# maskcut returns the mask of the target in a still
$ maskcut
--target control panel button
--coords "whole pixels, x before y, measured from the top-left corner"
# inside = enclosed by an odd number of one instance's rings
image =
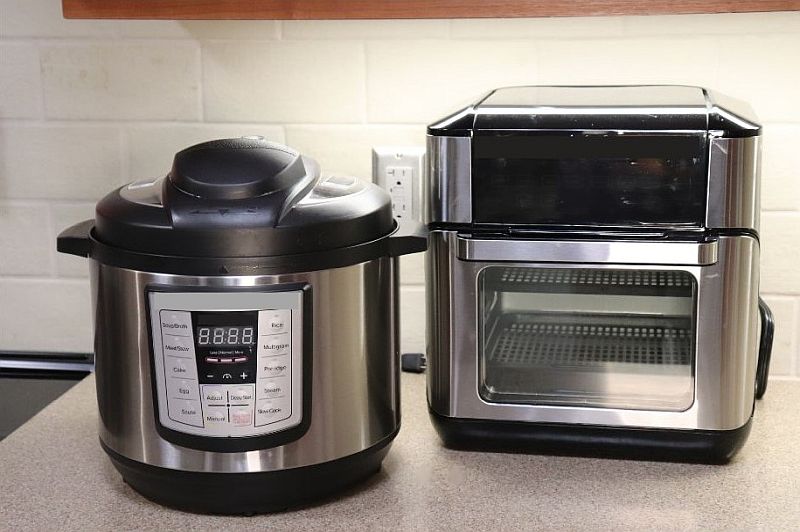
[[[291,311],[287,310],[269,310],[267,311],[261,311],[259,318],[259,331],[260,335],[270,335],[290,332],[291,322]]]
[[[290,387],[289,376],[280,377],[260,380],[258,384],[257,392],[259,400],[264,399],[269,399],[278,398],[290,395]]]
[[[178,399],[195,401],[199,399],[199,392],[197,382],[193,380],[174,378],[167,378],[167,391],[169,399]]]
[[[285,355],[289,354],[291,349],[289,334],[279,334],[277,335],[260,336],[258,348],[258,353],[260,357]]]
[[[197,380],[197,373],[195,361],[191,359],[173,356],[165,356],[165,366],[166,376],[169,378],[181,378],[193,380]]]
[[[290,417],[291,411],[290,402],[285,399],[269,399],[267,400],[259,401],[256,406],[255,421],[255,426],[261,426],[277,422]]]
[[[231,404],[236,403],[246,403],[252,401],[253,397],[253,393],[252,386],[243,386],[241,387],[229,387],[228,394],[228,399]]]
[[[162,333],[168,333],[190,337],[192,336],[191,319],[191,312],[170,310],[162,310],[160,313],[160,320]]]
[[[218,386],[203,386],[203,399],[206,404],[212,404],[216,403],[227,404],[227,393],[224,387]]]
[[[227,406],[211,406],[206,408],[204,417],[206,426],[216,426],[223,425],[228,423],[228,410]]]
[[[286,356],[272,357],[264,357],[259,360],[258,371],[258,379],[278,377],[290,374],[290,358],[287,354]]]
[[[203,427],[203,418],[199,401],[195,400],[194,401],[170,398],[168,400],[168,411],[170,419],[181,423],[198,427]]]
[[[230,419],[231,423],[237,426],[248,426],[252,424],[252,407],[232,407],[230,410]]]
[[[179,336],[164,332],[163,335],[163,347],[165,356],[174,356],[194,359],[195,353],[193,339],[191,336]]]

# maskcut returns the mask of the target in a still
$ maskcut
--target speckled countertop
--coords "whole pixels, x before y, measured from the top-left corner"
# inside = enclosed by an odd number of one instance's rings
[[[442,447],[427,417],[423,376],[403,374],[403,427],[380,472],[367,482],[330,501],[297,511],[251,517],[224,517],[196,515],[168,509],[148,501],[124,484],[101,450],[96,437],[96,409],[93,377],[86,379],[0,443],[0,530],[250,530],[267,528],[305,530],[369,529],[462,530],[562,529],[573,530],[711,529],[716,530],[800,530],[800,415],[800,383],[775,381],[758,406],[750,439],[730,465],[710,466],[583,458],[452,451]]]

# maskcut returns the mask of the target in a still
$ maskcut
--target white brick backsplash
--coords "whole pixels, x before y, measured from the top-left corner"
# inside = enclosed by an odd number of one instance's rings
[[[398,145],[407,146],[425,146],[425,126],[361,126],[357,125],[319,126],[286,125],[286,143],[317,160],[320,164],[323,172],[349,174],[367,180],[371,180],[372,166],[371,151],[373,147]]]
[[[583,38],[589,36],[593,38],[608,37],[619,37],[623,32],[623,23],[624,17],[554,17],[550,18],[481,19],[457,19],[452,21],[451,34],[453,38],[464,39],[498,39]]]
[[[0,197],[9,198],[98,199],[107,193],[112,186],[121,184],[120,162],[121,157],[119,128],[110,126],[60,125],[40,125],[0,124]]]
[[[0,339],[0,345],[3,350],[21,350],[71,352],[92,352],[92,321],[89,285],[88,280],[38,279],[0,279]]]
[[[762,35],[741,35],[734,37],[721,37],[716,52],[719,63],[719,84],[718,89],[730,95],[747,101],[751,104],[762,121],[789,122],[800,122],[800,107],[797,103],[798,87],[800,87],[800,31],[792,34]]]
[[[128,180],[132,181],[166,175],[170,169],[175,153],[194,144],[214,139],[254,135],[261,135],[272,141],[284,143],[284,130],[281,126],[248,124],[240,125],[216,124],[164,124],[160,125],[133,126],[127,131],[128,143]]]
[[[762,147],[762,175],[761,205],[764,210],[800,210],[800,167],[797,155],[797,143],[800,138],[800,125],[773,125],[769,124],[764,127],[764,143]]]
[[[426,340],[425,333],[426,329],[425,290],[423,286],[412,286],[402,286],[400,293],[400,345],[401,353],[416,352],[425,352]]]
[[[800,31],[800,13],[786,12],[774,13],[728,13],[685,15],[675,15],[624,17],[625,33],[629,35],[647,36],[684,35],[714,35],[718,34],[739,35],[750,33],[788,33]]]
[[[213,39],[226,40],[265,40],[276,39],[280,37],[280,25],[279,21],[263,20],[189,20],[177,22],[188,35],[197,40]]]
[[[774,33],[783,32],[788,33],[800,31],[800,13],[794,12],[766,12],[764,13],[739,13],[701,14],[658,16],[632,16],[623,18],[626,34],[642,36],[689,35],[701,35],[726,34],[739,35],[751,33]]]
[[[400,257],[400,278],[402,284],[415,285],[423,285],[425,281],[424,275],[425,253],[416,253]]]
[[[79,203],[58,203],[52,205],[51,210],[52,227],[50,233],[49,249],[55,256],[56,275],[63,277],[88,277],[89,270],[88,259],[56,252],[56,238],[62,231],[75,224],[90,218],[94,218],[95,202],[81,202]]]
[[[209,42],[203,46],[205,117],[211,121],[260,122],[346,123],[361,122],[364,116],[364,64],[362,44],[347,42],[294,42],[247,43]]]
[[[775,316],[775,331],[770,368],[770,376],[787,376],[792,374],[793,370],[800,361],[800,347],[798,343],[797,331],[799,318],[797,301],[791,298],[766,295],[764,298]]]
[[[546,84],[656,84],[660,83],[715,86],[717,65],[713,54],[698,55],[700,51],[714,46],[715,40],[711,38],[696,38],[679,37],[670,39],[638,39],[634,38],[601,40],[593,39],[563,41],[549,40],[540,42],[540,71],[539,82]]]
[[[79,37],[114,36],[114,21],[94,20],[67,20],[62,17],[61,2],[50,0],[0,0],[0,37]]]
[[[42,46],[41,56],[46,115],[50,118],[77,119],[103,119],[196,120],[200,118],[199,86],[199,53],[197,44],[170,42],[154,44],[80,44]]]
[[[447,38],[449,34],[450,21],[444,20],[430,19],[426,20],[320,20],[282,21],[282,39],[380,39],[441,38]]]
[[[498,86],[517,84],[534,84],[538,81],[537,64],[537,44],[532,42],[470,41],[376,41],[367,43],[368,115],[370,121],[389,123],[430,123],[443,117],[474,101],[477,97]]]
[[[48,275],[52,273],[51,254],[48,248],[49,220],[47,205],[43,203],[15,202],[17,203],[0,202],[0,275]]]
[[[279,38],[279,25],[278,21],[253,20],[111,20],[106,21],[93,21],[110,25],[110,29],[115,36],[126,38],[187,39],[197,40],[210,39],[243,40],[250,39],[266,40]]]
[[[761,292],[775,294],[787,294],[800,295],[800,268],[798,268],[798,229],[800,229],[800,213],[766,212],[761,215]]]
[[[36,45],[16,43],[0,43],[0,118],[37,118],[42,115],[41,80],[38,49]],[[0,20],[3,18],[0,12]]]
[[[499,86],[542,83],[587,84],[670,83],[705,85],[752,103],[763,125],[761,287],[778,318],[772,374],[800,376],[800,276],[793,259],[800,247],[800,179],[795,154],[800,137],[800,107],[796,102],[800,79],[800,12],[654,16],[512,19],[284,21],[64,20],[59,0],[0,0],[0,349],[90,350],[91,339],[86,260],[55,253],[55,236],[67,226],[92,216],[96,200],[126,181],[166,175],[176,151],[207,139],[257,134],[287,144],[318,160],[324,172],[371,178],[371,147],[393,145],[424,146],[425,126]],[[401,350],[424,351],[424,253],[401,257]],[[35,334],[44,327],[54,330],[52,335]]]

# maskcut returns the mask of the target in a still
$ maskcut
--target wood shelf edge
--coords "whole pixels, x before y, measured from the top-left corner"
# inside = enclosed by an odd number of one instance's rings
[[[800,0],[655,0],[651,1],[631,0],[411,0],[212,0],[62,0],[63,16],[68,19],[146,19],[201,20],[219,19],[238,20],[389,19],[473,18],[495,18],[636,15],[782,11],[800,11]]]

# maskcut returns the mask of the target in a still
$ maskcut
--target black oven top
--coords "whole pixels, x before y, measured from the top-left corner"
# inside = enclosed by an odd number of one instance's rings
[[[469,106],[429,126],[428,133],[435,136],[471,136],[475,133],[493,131],[517,132],[522,131],[590,131],[689,132],[704,133],[712,131],[719,137],[745,137],[758,135],[761,129],[751,108],[746,104],[701,87],[669,85],[645,85],[641,86],[527,86],[498,88],[485,95]]]

